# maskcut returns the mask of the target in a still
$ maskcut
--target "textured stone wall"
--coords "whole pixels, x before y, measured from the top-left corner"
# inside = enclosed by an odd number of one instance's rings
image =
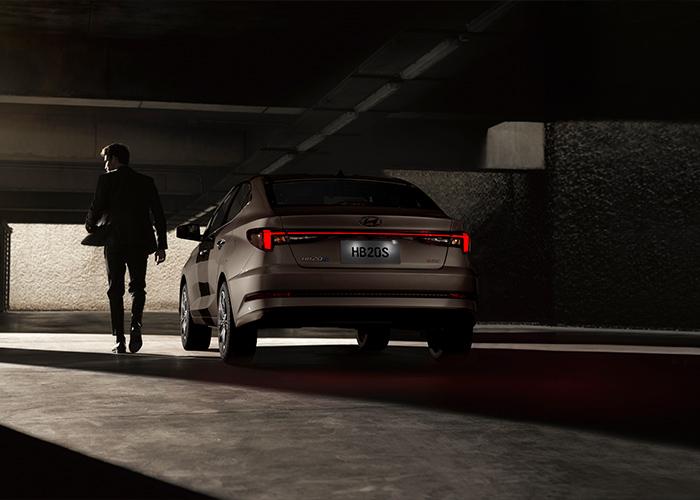
[[[550,278],[550,251],[546,220],[547,194],[546,177],[542,171],[505,173],[485,172],[464,172],[397,170],[386,170],[384,174],[407,180],[420,187],[451,217],[464,220],[466,228],[472,238],[472,250],[471,261],[480,276],[481,293],[478,317],[480,321],[548,322],[551,313]]]
[[[81,246],[80,241],[86,234],[83,226],[64,225],[12,224],[11,268],[10,273],[10,310],[108,310],[106,271],[102,248]],[[148,265],[146,310],[157,311],[177,311],[180,271],[196,242],[180,240],[172,232],[168,234],[169,247],[166,262],[158,266],[150,259]],[[125,298],[125,307],[130,308],[130,298],[127,292]]]
[[[602,121],[598,122],[556,122],[546,126],[546,170],[542,172],[498,173],[474,172],[426,172],[406,170],[389,170],[385,173],[409,180],[427,191],[450,216],[464,219],[474,241],[472,261],[481,275],[482,293],[480,321],[529,321],[555,324],[674,329],[700,329],[700,125],[691,123]]]
[[[635,327],[700,328],[700,124],[657,122],[558,122],[546,126],[546,160],[550,185],[550,208],[552,229],[554,314],[558,323]]]

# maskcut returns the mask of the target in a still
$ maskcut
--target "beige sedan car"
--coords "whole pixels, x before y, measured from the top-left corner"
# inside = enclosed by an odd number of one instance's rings
[[[254,356],[259,328],[323,326],[356,328],[359,348],[370,352],[386,348],[392,328],[421,331],[434,358],[466,353],[471,347],[477,300],[478,282],[469,260],[470,240],[460,221],[449,219],[427,195],[409,182],[390,178],[297,175],[293,176],[256,176],[233,187],[216,208],[203,234],[198,224],[179,225],[176,236],[200,242],[184,266],[181,279],[180,296],[181,338],[185,350],[203,350],[209,348],[212,326],[218,330],[219,353],[224,361],[231,363]]]

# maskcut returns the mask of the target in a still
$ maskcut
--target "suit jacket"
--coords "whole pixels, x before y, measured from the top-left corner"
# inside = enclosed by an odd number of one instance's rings
[[[88,232],[93,232],[101,218],[106,215],[112,229],[106,245],[107,249],[120,249],[148,253],[167,248],[166,229],[166,220],[156,187],[151,177],[138,173],[127,166],[122,166],[116,170],[103,174],[99,178],[94,198],[87,215],[85,224]],[[157,241],[153,229],[155,225]]]

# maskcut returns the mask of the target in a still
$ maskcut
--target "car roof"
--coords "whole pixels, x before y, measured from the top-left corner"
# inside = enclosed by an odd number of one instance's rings
[[[359,180],[370,181],[389,182],[411,186],[414,184],[402,179],[385,176],[345,175],[340,173],[336,175],[320,174],[291,174],[269,175],[260,175],[264,180],[279,181],[312,180]]]

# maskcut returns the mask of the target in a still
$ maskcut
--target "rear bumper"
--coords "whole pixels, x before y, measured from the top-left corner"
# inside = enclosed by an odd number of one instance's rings
[[[303,304],[297,299],[274,299],[254,301],[245,306],[245,311],[237,320],[238,325],[254,323],[261,328],[291,328],[324,326],[329,327],[357,327],[369,325],[385,325],[403,329],[418,330],[439,326],[443,327],[473,325],[475,321],[476,301],[466,300],[423,299],[419,301],[413,300],[409,303],[386,299],[371,301],[362,301],[354,298],[343,303],[330,299],[318,299],[310,303],[306,297]]]
[[[396,328],[421,329],[433,326],[463,325],[467,322],[473,324],[477,306],[478,280],[469,267],[444,267],[438,270],[362,269],[306,269],[295,266],[279,265],[255,268],[228,280],[236,324],[240,326],[255,322],[261,327],[288,327],[327,326],[350,327],[372,324],[390,324]],[[269,296],[270,292],[280,292],[280,296]]]

